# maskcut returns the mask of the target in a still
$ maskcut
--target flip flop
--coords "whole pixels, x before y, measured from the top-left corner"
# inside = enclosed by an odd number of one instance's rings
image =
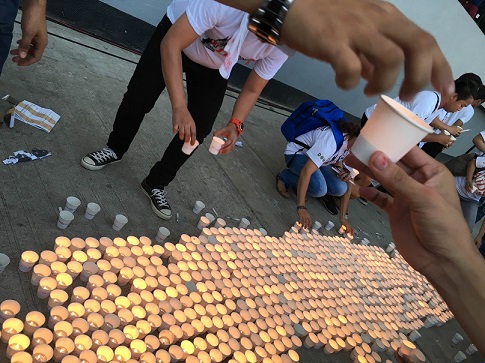
[[[290,198],[289,189],[288,187],[279,174],[276,177],[276,189],[277,191],[283,198],[288,199]]]

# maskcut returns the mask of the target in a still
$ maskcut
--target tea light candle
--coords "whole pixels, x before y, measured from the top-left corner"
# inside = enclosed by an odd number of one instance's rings
[[[51,273],[51,270],[49,266],[42,264],[38,264],[33,267],[33,271],[31,279],[31,284],[35,286],[38,286],[40,281],[43,277],[49,277]]]
[[[160,346],[163,348],[167,348],[168,347],[172,344],[174,340],[174,336],[172,332],[168,330],[161,330],[158,336],[160,342]]]
[[[128,362],[131,358],[131,350],[127,347],[123,346],[119,346],[115,348],[114,353],[114,357],[116,361],[123,362]]]
[[[20,305],[17,301],[13,300],[4,300],[0,305],[0,322],[2,322],[7,319],[12,318],[13,318],[19,313],[20,309]]]
[[[55,261],[57,261],[58,256],[52,251],[48,250],[45,250],[40,253],[39,263],[42,264],[49,266]]]
[[[87,261],[90,262],[96,263],[102,256],[100,251],[96,249],[92,248],[90,248],[86,250],[86,254],[88,257]]]
[[[114,349],[118,346],[119,346],[123,344],[125,340],[125,334],[119,329],[112,329],[108,334],[109,340],[107,344],[110,348]]]
[[[33,358],[29,353],[22,351],[14,354],[13,355],[11,358],[10,362],[13,363],[31,363],[33,362]]]
[[[73,327],[72,326],[69,322],[65,321],[61,321],[57,323],[56,323],[53,329],[54,335],[53,333],[54,338],[54,342],[55,341],[60,338],[65,337],[70,337],[73,331]]]
[[[79,358],[81,361],[81,363],[95,363],[99,360],[98,359],[95,352],[91,350],[86,350],[80,353]]]
[[[182,348],[176,345],[171,345],[168,351],[171,357],[171,359],[173,362],[177,362],[178,361],[183,360],[184,354]]]
[[[84,240],[76,237],[71,239],[71,244],[69,247],[72,252],[74,252],[79,250],[83,250],[86,246],[86,244]]]
[[[14,334],[9,338],[6,352],[7,358],[11,358],[15,353],[23,351],[27,349],[30,344],[30,340],[28,336],[23,334]]]
[[[66,320],[68,318],[69,314],[68,310],[65,307],[61,306],[57,306],[52,308],[50,312],[50,316],[48,322],[48,327],[52,329],[57,322],[60,321]]]
[[[52,358],[54,353],[52,347],[46,344],[39,344],[33,348],[33,363],[43,363],[51,361]]]
[[[105,331],[101,330],[97,330],[92,333],[91,339],[92,337],[92,348],[91,350],[95,351],[100,347],[108,344],[109,340],[109,336],[108,335]]]
[[[77,356],[73,355],[66,355],[61,361],[61,363],[82,363],[80,359]]]
[[[120,320],[120,327],[124,327],[132,322],[134,317],[132,312],[130,310],[123,308],[121,309],[119,309],[117,315],[119,316]]]
[[[118,277],[118,282],[120,286],[124,286],[132,280],[134,276],[133,270],[131,268],[127,267],[123,267],[120,271]]]
[[[61,273],[56,276],[57,286],[57,288],[61,290],[64,290],[72,284],[73,280],[73,279],[69,274],[65,273]]]
[[[59,339],[55,342],[54,353],[54,360],[58,362],[60,361],[66,356],[70,354],[74,351],[75,345],[74,347],[74,343],[71,339],[64,337]]]
[[[96,351],[96,354],[98,358],[98,362],[110,362],[112,361],[114,357],[114,353],[113,350],[109,347],[104,345],[99,347],[98,347]]]
[[[90,327],[89,326],[89,331],[93,332],[99,329],[103,326],[104,322],[104,318],[100,314],[96,313],[90,313],[87,317],[86,319]]]
[[[57,282],[54,278],[48,277],[44,277],[40,279],[39,286],[38,285],[37,294],[38,298],[43,299],[47,299],[45,298],[49,297],[51,291],[57,288]]]
[[[92,340],[89,336],[82,334],[83,335],[78,335],[74,340],[75,350],[74,348],[74,353],[78,356],[80,355],[82,351],[86,350],[90,350],[92,346]]]
[[[66,266],[67,266],[67,270],[66,273],[67,273],[74,279],[79,276],[79,275],[82,271],[82,264],[76,261],[69,261]]]
[[[58,246],[60,247],[55,248],[55,250],[54,251],[57,256],[57,260],[62,262],[66,262],[70,257],[71,259],[72,252],[66,247]]]
[[[74,288],[72,294],[71,299],[71,303],[79,303],[83,304],[89,297],[90,295],[90,291],[84,287],[80,286]]]
[[[111,266],[111,272],[118,274],[121,269],[125,266],[122,260],[118,258],[113,258],[110,260]]]
[[[96,300],[96,301],[100,302],[108,298],[108,294],[107,290],[101,287],[97,287],[93,289],[91,293],[92,299]]]
[[[54,261],[51,265],[50,267],[52,272],[51,277],[55,277],[54,278],[60,273],[65,273],[67,270],[67,266],[64,262],[58,261]]]
[[[83,306],[85,310],[83,315],[82,316],[86,317],[91,313],[100,313],[98,312],[102,309],[101,308],[100,302],[94,299],[87,299],[83,304]]]
[[[145,320],[140,320],[136,322],[136,325],[135,325],[139,332],[138,340],[139,339],[143,339],[150,333],[152,329],[150,324]]]
[[[31,311],[33,312],[29,312],[26,316],[24,325],[24,329],[23,329],[26,334],[31,335],[39,328],[44,324],[46,320],[45,316],[41,313],[37,311]]]
[[[80,277],[81,281],[86,282],[87,282],[89,277],[92,275],[96,274],[98,271],[99,270],[97,265],[95,263],[88,261],[83,263],[83,269],[80,275]]]
[[[116,313],[117,309],[117,308],[114,302],[110,300],[105,300],[100,303],[100,308],[99,313],[104,317],[108,314],[112,314]]]
[[[145,353],[147,349],[147,345],[146,344],[143,340],[138,339],[134,339],[136,340],[131,341],[130,345],[130,349],[132,354],[132,358],[137,359],[139,358],[141,354]]]
[[[86,311],[85,306],[82,305],[84,304],[78,303],[70,303],[67,308],[69,314],[66,320],[69,322],[73,322],[74,319],[85,316]]]
[[[23,272],[29,272],[39,259],[39,255],[36,252],[32,251],[24,251],[21,255],[21,257],[19,265],[19,270]]]
[[[129,343],[134,340],[138,339],[139,335],[139,330],[133,325],[127,325],[123,328],[123,332],[125,336],[125,342],[128,343]]]
[[[122,294],[120,293],[122,292],[120,287],[114,284],[110,284],[106,286],[106,291],[108,296],[107,296],[109,300],[113,301]]]

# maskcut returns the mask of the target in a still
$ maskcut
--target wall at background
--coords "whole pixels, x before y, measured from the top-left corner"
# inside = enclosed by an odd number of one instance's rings
[[[456,77],[465,72],[475,72],[485,80],[485,63],[482,58],[485,53],[485,36],[474,22],[464,10],[457,0],[389,0],[408,17],[435,37],[448,60]],[[360,118],[364,109],[377,101],[377,97],[369,98],[363,94],[364,82],[348,92],[336,87],[334,80],[334,73],[329,65],[297,54],[288,61],[274,78],[318,98],[327,98],[332,100],[344,110]],[[156,25],[163,15],[170,0],[143,0],[135,3],[130,0],[102,0],[107,4],[150,23]],[[466,151],[471,145],[471,138],[485,128],[485,113],[482,108],[476,112],[474,118],[466,125],[473,130],[462,135],[453,146],[446,153],[452,155],[457,155]],[[387,94],[393,97],[397,95],[399,83],[391,90]]]

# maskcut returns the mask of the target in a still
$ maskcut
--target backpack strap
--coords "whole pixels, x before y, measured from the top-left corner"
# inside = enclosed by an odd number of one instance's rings
[[[300,146],[301,146],[301,148],[295,152],[289,162],[287,163],[287,167],[289,168],[294,160],[294,157],[295,159],[297,153],[301,152],[305,149],[310,149],[310,146],[296,139],[292,142],[294,143]]]
[[[433,111],[433,113],[438,109],[440,101],[440,97],[437,92],[433,91],[437,97],[437,99],[435,107]]]

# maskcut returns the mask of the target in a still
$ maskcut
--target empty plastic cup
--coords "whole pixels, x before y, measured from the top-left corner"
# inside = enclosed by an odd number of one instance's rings
[[[61,229],[66,229],[69,224],[71,223],[74,218],[74,216],[72,212],[64,210],[64,211],[59,212],[58,222],[57,223],[57,227]]]

